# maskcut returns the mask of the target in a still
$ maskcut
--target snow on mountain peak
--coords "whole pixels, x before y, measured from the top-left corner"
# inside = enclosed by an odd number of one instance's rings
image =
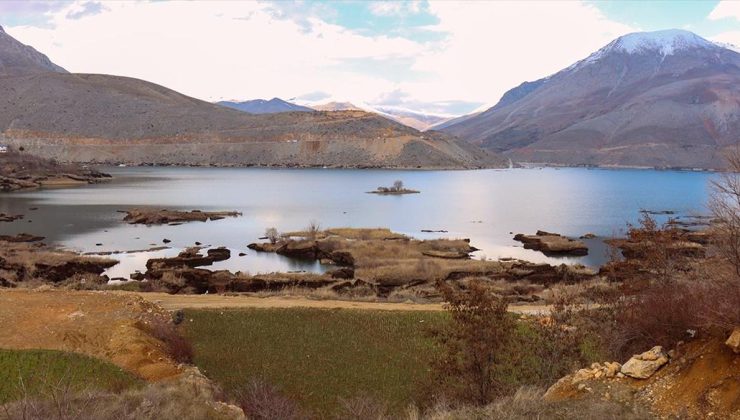
[[[657,51],[664,55],[671,55],[678,51],[695,48],[710,48],[717,47],[717,45],[691,32],[677,29],[664,30],[651,32],[641,32],[631,33],[623,36],[614,41],[609,47],[631,54]]]

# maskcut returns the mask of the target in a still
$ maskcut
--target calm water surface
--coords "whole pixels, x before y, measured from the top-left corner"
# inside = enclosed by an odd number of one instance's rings
[[[226,246],[232,250],[232,259],[216,264],[212,268],[255,273],[294,270],[322,271],[316,262],[297,261],[271,254],[258,254],[246,248],[249,243],[257,241],[268,226],[284,231],[303,229],[312,220],[324,227],[388,227],[395,231],[419,238],[447,237],[470,238],[473,245],[481,249],[477,256],[490,258],[513,257],[544,262],[579,262],[589,265],[600,265],[605,259],[605,248],[600,239],[587,241],[591,249],[589,256],[580,258],[549,258],[537,252],[524,249],[512,239],[513,233],[532,233],[539,229],[577,237],[589,232],[604,237],[621,234],[626,223],[637,221],[639,209],[675,211],[679,216],[704,214],[710,173],[636,170],[566,169],[553,168],[465,171],[423,171],[224,168],[101,168],[116,177],[112,183],[72,189],[38,191],[0,195],[0,212],[27,215],[24,220],[0,224],[0,232],[7,233],[26,232],[46,236],[48,242],[84,252],[140,250],[163,245],[163,238],[171,239],[170,250],[116,255],[122,262],[109,271],[111,277],[126,277],[135,270],[142,270],[147,259],[154,256],[173,255],[198,241],[211,246]],[[242,217],[204,223],[195,222],[176,226],[146,226],[125,224],[119,211],[136,207],[214,210],[237,210],[243,213]],[[420,190],[421,194],[397,196],[381,196],[365,193],[379,186],[391,185],[395,179],[402,179],[407,187]],[[447,234],[421,233],[421,229],[448,230]],[[239,251],[248,254],[238,258]]]

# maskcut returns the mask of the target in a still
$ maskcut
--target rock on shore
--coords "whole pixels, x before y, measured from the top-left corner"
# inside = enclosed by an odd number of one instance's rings
[[[524,243],[524,248],[540,251],[547,255],[566,255],[583,256],[588,254],[588,248],[584,242],[571,239],[555,233],[551,233],[543,231],[537,231],[535,235],[531,235],[519,234],[515,235],[514,240]]]

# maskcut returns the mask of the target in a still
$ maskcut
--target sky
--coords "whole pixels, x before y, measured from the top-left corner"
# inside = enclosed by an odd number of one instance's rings
[[[207,101],[281,98],[304,102],[349,101],[358,104],[403,108],[443,115],[460,115],[495,104],[504,92],[522,83],[550,75],[589,55],[615,38],[630,32],[677,28],[690,30],[710,40],[740,45],[740,1],[687,0],[635,1],[452,1],[448,0],[376,1],[105,1],[85,0],[69,1],[1,0],[0,23],[10,35],[48,55],[54,62],[72,72],[114,74],[144,79]]]

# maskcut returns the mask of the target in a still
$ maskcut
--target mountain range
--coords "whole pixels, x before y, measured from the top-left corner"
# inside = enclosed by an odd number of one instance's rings
[[[219,104],[253,113],[266,113],[265,109],[276,110],[270,112],[285,112],[293,110],[308,111],[363,111],[376,114],[412,128],[422,131],[432,128],[435,124],[439,124],[449,120],[453,117],[432,114],[391,106],[375,106],[366,104],[358,105],[344,101],[333,101],[321,103],[313,103],[305,105],[299,105],[275,97],[272,101],[254,100],[242,102],[219,102]],[[270,106],[273,102],[280,105]]]
[[[219,105],[254,114],[264,114],[286,112],[313,112],[315,109],[295,104],[278,98],[274,98],[269,100],[259,99],[243,101],[220,101],[216,103]]]
[[[470,168],[500,166],[506,162],[503,158],[442,133],[425,134],[377,115],[361,111],[329,112],[286,112],[267,114],[250,114],[189,97],[162,86],[137,79],[111,75],[70,73],[50,61],[45,55],[19,42],[0,28],[0,144],[24,148],[27,152],[64,161],[145,164],[300,166],[388,167],[409,168]]]
[[[683,29],[630,34],[620,37],[586,58],[555,74],[532,82],[525,82],[505,93],[496,105],[477,115],[462,118],[437,128],[492,151],[504,153],[516,162],[577,165],[701,168],[723,168],[723,154],[740,141],[740,54],[724,45],[716,44]]]

